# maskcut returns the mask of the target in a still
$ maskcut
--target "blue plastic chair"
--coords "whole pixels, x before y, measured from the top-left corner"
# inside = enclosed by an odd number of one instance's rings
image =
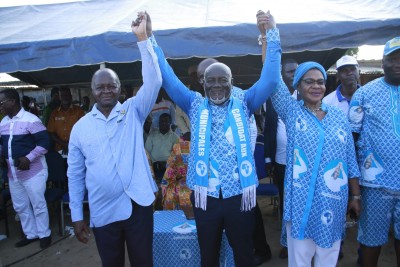
[[[254,153],[255,162],[257,175],[259,180],[269,179],[269,183],[260,183],[256,190],[257,196],[266,196],[271,197],[271,202],[276,208],[280,205],[279,200],[279,191],[276,185],[272,183],[272,179],[268,175],[265,169],[264,145],[263,140],[263,135],[259,134],[256,145]],[[278,212],[279,214],[279,207]],[[280,214],[279,215],[280,218]]]
[[[60,214],[58,210],[58,203],[61,202],[63,196],[66,191],[66,174],[65,161],[59,153],[55,151],[50,151],[45,155],[48,168],[48,172],[47,187],[45,193],[45,198],[47,203],[55,205],[55,211],[58,218],[59,232],[60,236],[62,234],[62,230],[61,226],[63,219]]]
[[[70,201],[69,192],[66,192],[63,196],[61,200],[60,206],[61,214],[61,235],[64,236],[65,234],[65,229],[64,212],[64,205],[68,205]],[[83,203],[88,203],[88,195],[87,190],[84,197]]]

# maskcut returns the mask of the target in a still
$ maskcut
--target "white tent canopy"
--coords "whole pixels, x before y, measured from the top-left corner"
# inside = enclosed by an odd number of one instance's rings
[[[81,84],[88,83],[93,72],[103,63],[115,69],[123,80],[130,81],[140,78],[140,56],[129,26],[139,10],[147,10],[151,16],[155,35],[178,75],[185,77],[188,65],[196,64],[203,57],[217,57],[231,65],[240,65],[239,74],[259,73],[261,64],[259,57],[261,50],[257,43],[258,32],[255,15],[258,9],[270,10],[276,19],[281,35],[283,52],[301,61],[314,60],[329,68],[346,49],[363,45],[381,45],[395,36],[400,36],[400,1],[386,0],[381,1],[315,0],[292,1],[288,0],[272,1],[238,1],[216,0],[212,1],[198,0],[175,0],[171,1],[141,0],[132,1],[122,0],[108,1],[94,0],[49,5],[6,7],[0,8],[0,72],[6,72],[25,81],[41,86],[50,86],[58,84]]]

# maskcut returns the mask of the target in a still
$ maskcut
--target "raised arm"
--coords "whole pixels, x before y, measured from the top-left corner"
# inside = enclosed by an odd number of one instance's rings
[[[277,86],[273,93],[273,97],[271,99],[273,103],[273,107],[282,119],[285,120],[286,118],[286,112],[290,109],[286,108],[290,105],[294,104],[294,100],[289,92],[289,90],[283,80],[279,70],[278,78],[279,76],[279,81]],[[257,20],[257,25],[259,30],[261,34],[261,38],[260,41],[262,45],[262,62],[265,63],[267,48],[270,49],[265,36],[262,32],[268,29],[268,24],[270,17],[274,18],[270,15],[269,11],[266,13],[260,10],[256,14]]]
[[[267,35],[268,48],[267,52],[266,61],[264,62],[260,78],[254,85],[245,92],[245,98],[251,114],[252,113],[263,104],[276,88],[279,83],[280,79],[281,50],[280,42],[279,31],[276,27],[276,24],[273,16],[268,13],[268,18],[266,28],[267,28],[266,37]]]
[[[149,40],[146,32],[146,28],[147,18],[148,14],[144,12],[139,12],[136,20],[132,22],[131,28],[133,33],[137,36],[138,40],[137,44],[139,48],[141,54],[142,62],[142,70],[143,84],[137,94],[135,100],[137,105],[138,113],[140,116],[140,120],[144,122],[153,107],[160,89],[162,81],[160,70],[158,65],[158,61],[157,57]]]
[[[262,60],[263,64],[265,62],[266,54],[267,43],[266,40],[266,33],[267,29],[266,27],[268,20],[268,14],[261,10],[259,10],[256,15],[257,19],[257,26],[260,32],[259,41],[259,45],[261,42],[262,48]]]
[[[195,93],[188,88],[179,80],[166,60],[166,59],[162,50],[158,45],[154,36],[153,37],[151,20],[149,16],[147,16],[147,24],[146,26],[147,34],[153,45],[154,50],[157,55],[162,77],[162,86],[166,91],[169,96],[173,101],[176,104],[183,110],[184,110],[187,114],[190,108],[190,104],[195,97]]]

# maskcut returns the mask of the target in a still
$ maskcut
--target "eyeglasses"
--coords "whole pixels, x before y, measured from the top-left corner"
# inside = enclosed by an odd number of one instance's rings
[[[2,101],[0,101],[0,106],[1,106],[10,99],[6,99]]]
[[[302,82],[304,82],[307,86],[311,86],[315,84],[319,85],[317,86],[321,86],[325,85],[325,81],[324,79],[320,79],[316,80],[310,78],[308,79],[303,79]]]

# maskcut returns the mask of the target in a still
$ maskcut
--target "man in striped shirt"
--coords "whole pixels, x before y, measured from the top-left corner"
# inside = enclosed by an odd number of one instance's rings
[[[51,241],[51,232],[49,228],[49,216],[46,201],[44,196],[48,174],[47,165],[44,154],[47,153],[49,145],[49,139],[46,129],[39,118],[21,108],[19,93],[14,89],[6,89],[0,92],[0,111],[6,115],[0,123],[1,145],[0,149],[2,157],[7,162],[8,172],[9,184],[13,205],[20,218],[25,237],[14,245],[17,247],[22,247],[40,239],[40,247],[44,248],[50,245]]]

